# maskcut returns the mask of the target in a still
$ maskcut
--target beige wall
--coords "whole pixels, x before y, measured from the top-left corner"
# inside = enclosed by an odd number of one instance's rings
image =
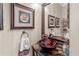
[[[71,36],[70,43],[70,47],[71,47],[70,51],[70,55],[74,55],[72,56],[77,55],[79,55],[79,3],[75,3],[77,4],[73,3],[71,4],[70,5],[70,30],[71,28],[70,35]]]
[[[0,31],[0,55],[17,55],[18,50],[18,46],[20,39],[21,32],[24,30],[10,30],[10,22],[11,18],[10,20],[11,16],[11,15],[10,11],[11,12],[10,8],[10,4],[3,4],[3,20],[4,30]],[[33,29],[26,29],[25,31],[29,33],[31,44],[32,44],[38,41],[41,37],[41,6],[39,3],[38,5],[34,4],[21,4],[27,6],[28,6],[35,9],[35,28]]]

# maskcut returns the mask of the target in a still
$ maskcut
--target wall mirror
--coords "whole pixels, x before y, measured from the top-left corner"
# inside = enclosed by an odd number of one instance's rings
[[[70,15],[69,16],[70,10],[70,4],[68,3],[43,3],[42,6],[42,35],[45,34],[49,35],[48,36],[48,39],[52,39],[57,41],[57,45],[56,45],[55,49],[59,47],[57,46],[61,45],[62,48],[60,48],[61,50],[61,52],[62,53],[58,54],[60,52],[56,52],[59,51],[60,51],[58,48],[57,50],[58,51],[53,50],[54,51],[53,54],[53,55],[57,55],[55,56],[60,55],[69,56],[70,44],[69,45],[70,41],[70,37],[69,30],[70,32],[69,28],[70,26],[69,25],[70,19],[69,21]],[[59,42],[65,42],[63,44]]]
[[[69,10],[70,12],[69,8],[70,4],[68,3],[43,3],[42,6],[42,34],[49,34],[52,28],[56,36],[61,35],[63,35],[68,32],[69,26],[69,21],[70,23],[69,18]]]

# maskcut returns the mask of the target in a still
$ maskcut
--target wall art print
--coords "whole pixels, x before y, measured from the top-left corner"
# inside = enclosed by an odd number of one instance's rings
[[[11,16],[12,14],[11,21],[11,29],[23,29],[30,28],[30,29],[34,28],[34,9],[28,7],[20,4],[14,3],[15,4],[11,4]]]
[[[48,28],[55,28],[55,17],[56,16],[48,15]]]
[[[3,28],[3,5],[4,4],[0,3],[0,30],[4,29]]]
[[[55,20],[55,24],[56,28],[59,28],[60,26],[60,18],[56,17]]]

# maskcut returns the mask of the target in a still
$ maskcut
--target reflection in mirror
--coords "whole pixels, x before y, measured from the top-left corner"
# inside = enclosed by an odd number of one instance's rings
[[[55,36],[65,35],[68,31],[69,27],[69,8],[68,10],[69,6],[68,8],[69,4],[67,3],[52,3],[54,4],[50,4],[46,6],[45,7],[45,17],[44,15],[45,19],[45,34],[49,34],[51,31],[52,28],[53,30],[53,31],[55,34]]]
[[[43,11],[44,11],[43,15],[44,15],[42,19],[44,22],[41,24],[45,26],[44,28],[42,27],[44,30],[45,31],[41,31],[46,33],[43,33],[48,35],[48,39],[53,39],[57,41],[57,44],[55,48],[52,52],[52,55],[57,55],[55,56],[59,55],[60,57],[60,55],[69,56],[69,47],[70,49],[69,42],[70,38],[69,31],[69,5],[71,4],[67,3],[56,3],[50,4],[52,3],[43,5],[44,9]],[[60,46],[60,44],[62,48],[57,47]],[[60,50],[61,48],[61,52]]]

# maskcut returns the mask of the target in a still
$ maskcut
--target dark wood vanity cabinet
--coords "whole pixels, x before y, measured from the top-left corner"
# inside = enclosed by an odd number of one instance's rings
[[[38,47],[36,46],[37,47],[32,46],[33,51],[33,55],[36,56],[36,55],[41,56],[65,56],[64,47],[62,47],[66,44],[68,44],[67,39],[64,38],[63,40],[61,37],[56,36],[54,37],[50,40],[55,40],[56,42],[55,46],[54,46],[51,48],[42,47],[37,43],[38,44],[34,44],[39,46],[37,50],[36,48]],[[39,49],[40,48],[42,49]],[[66,56],[67,56],[67,55],[66,54]]]

